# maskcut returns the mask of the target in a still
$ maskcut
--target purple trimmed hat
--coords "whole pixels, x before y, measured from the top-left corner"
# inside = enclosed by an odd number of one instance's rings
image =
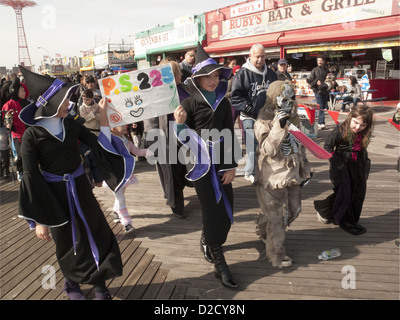
[[[79,85],[74,83],[67,83],[58,79],[47,76],[43,76],[33,72],[21,66],[18,66],[24,77],[33,102],[24,108],[19,115],[20,119],[26,124],[30,125],[34,124],[37,120],[44,118],[53,118],[58,112],[59,107],[66,98],[70,98],[75,92]]]
[[[287,60],[283,58],[284,59],[280,59],[277,64],[279,65],[282,64],[287,64]]]
[[[221,66],[205,52],[204,48],[198,43],[195,63],[192,69],[193,74],[193,78],[208,75],[217,70],[221,69],[220,78],[228,80],[231,74],[232,70],[233,69]]]

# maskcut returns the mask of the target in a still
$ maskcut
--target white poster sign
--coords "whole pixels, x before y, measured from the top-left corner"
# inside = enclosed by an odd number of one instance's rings
[[[179,104],[179,98],[172,69],[170,64],[165,64],[146,69],[129,72],[101,79],[99,84],[102,95],[108,99],[108,108],[107,113],[109,121],[110,127],[120,126],[133,123],[171,113],[174,111]]]

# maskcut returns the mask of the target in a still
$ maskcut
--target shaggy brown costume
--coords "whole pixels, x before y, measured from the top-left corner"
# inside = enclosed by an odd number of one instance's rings
[[[275,267],[291,266],[291,259],[287,257],[284,245],[286,227],[297,218],[301,210],[301,183],[310,177],[310,167],[305,153],[305,149],[289,132],[289,123],[299,126],[300,122],[297,112],[297,105],[294,99],[294,87],[290,81],[274,81],[268,89],[265,106],[261,109],[254,127],[255,136],[258,141],[258,145],[256,153],[256,164],[255,185],[257,197],[262,211],[257,218],[257,233],[266,245],[266,255]],[[288,121],[282,129],[280,123],[275,112],[282,107],[282,102],[290,101],[291,109]]]

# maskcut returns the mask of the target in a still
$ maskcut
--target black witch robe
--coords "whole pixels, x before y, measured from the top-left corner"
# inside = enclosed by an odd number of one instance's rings
[[[327,151],[333,153],[330,159],[330,178],[333,185],[333,193],[324,200],[314,200],[314,207],[321,216],[346,228],[357,228],[357,222],[359,221],[366,193],[367,185],[367,181],[370,169],[370,161],[366,148],[361,148],[357,151],[349,145],[349,143],[343,140],[342,135],[343,128],[339,124],[330,134],[325,142],[324,147]]]
[[[206,244],[213,246],[220,246],[225,242],[232,222],[233,202],[233,195],[232,184],[224,185],[220,184],[220,180],[224,172],[238,166],[235,157],[235,152],[241,151],[234,132],[230,101],[224,97],[227,89],[227,82],[221,80],[216,90],[217,98],[212,107],[201,92],[194,84],[191,77],[187,82],[191,96],[180,103],[187,113],[186,125],[190,130],[185,130],[188,135],[189,139],[185,139],[185,132],[179,132],[178,139],[184,144],[190,141],[198,144],[198,149],[192,147],[203,155],[195,154],[195,164],[186,176],[188,180],[192,180],[202,208],[203,230]],[[204,136],[204,129],[216,129],[219,134],[225,129],[230,133],[220,140],[218,136]],[[217,161],[211,160],[213,156],[209,147],[213,143]]]
[[[75,173],[81,165],[81,160],[77,141],[81,141],[90,147],[98,164],[103,178],[114,191],[122,187],[132,174],[134,165],[134,158],[128,153],[121,140],[113,135],[111,144],[102,132],[98,137],[72,119],[67,118],[62,120],[63,128],[63,135],[59,138],[51,134],[43,127],[35,125],[28,128],[23,136],[21,150],[24,168],[24,173],[20,186],[19,209],[19,216],[26,219],[31,223],[44,225],[49,227],[56,245],[56,256],[63,274],[68,280],[80,283],[95,284],[122,274],[122,264],[118,244],[93,193],[92,188],[86,175],[82,174],[74,179],[77,194],[84,219],[78,214],[77,207],[73,208],[73,215],[70,214],[70,206],[68,202],[66,181],[47,182],[44,177],[42,171],[58,176]],[[98,251],[98,268],[92,254],[93,250],[88,239],[89,233],[84,221],[85,219]],[[75,231],[75,247],[73,242],[72,229]],[[70,228],[73,220],[75,228]]]

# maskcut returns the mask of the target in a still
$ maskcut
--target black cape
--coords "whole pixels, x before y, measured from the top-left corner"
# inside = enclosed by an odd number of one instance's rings
[[[341,126],[337,126],[330,134],[325,142],[324,147],[328,152],[334,152],[333,156],[329,159],[330,163],[330,178],[333,185],[333,193],[323,200],[314,200],[314,206],[317,211],[322,217],[335,222],[340,225],[349,226],[356,226],[361,214],[367,188],[367,180],[369,175],[371,163],[366,148],[356,152],[357,156],[355,162],[352,158],[352,150],[347,142],[343,141],[341,130]]]
[[[74,252],[70,219],[70,211],[67,198],[66,185],[65,181],[55,182],[46,182],[40,170],[62,176],[67,173],[74,173],[81,164],[81,159],[78,147],[78,141],[82,141],[91,148],[103,177],[113,190],[122,186],[121,182],[132,174],[133,167],[127,168],[125,159],[119,154],[105,150],[98,140],[97,136],[93,134],[86,128],[72,119],[63,119],[64,138],[59,139],[48,132],[43,126],[32,126],[27,129],[22,139],[21,151],[24,169],[24,173],[20,186],[19,209],[19,216],[35,223],[50,227],[56,246],[56,256],[65,277],[72,282],[94,284],[122,274],[122,265],[120,253],[117,242],[92,191],[88,178],[85,174],[75,178],[75,183],[79,202],[99,252],[99,270],[97,268],[91,252],[86,230],[75,209],[75,221],[77,233],[76,256]]]
[[[220,132],[225,129],[229,130],[232,141],[223,141],[217,144],[219,151],[219,162],[215,164],[220,179],[224,171],[237,167],[237,163],[235,157],[235,151],[241,150],[235,135],[233,127],[231,105],[228,99],[224,98],[227,88],[227,82],[221,81],[217,91],[217,100],[215,104],[211,106],[200,91],[194,84],[192,77],[186,81],[188,85],[191,95],[181,103],[187,114],[187,119],[185,123],[188,127],[196,132],[204,140],[208,139],[216,141],[211,137],[202,137],[202,129],[216,129]],[[231,222],[229,218],[224,198],[217,203],[212,181],[211,170],[210,168],[206,174],[193,181],[198,197],[201,203],[202,211],[203,230],[206,244],[213,246],[217,246],[221,245],[225,242],[231,226]],[[227,200],[233,212],[233,195],[232,184],[222,186]],[[227,143],[229,148],[224,148]]]

